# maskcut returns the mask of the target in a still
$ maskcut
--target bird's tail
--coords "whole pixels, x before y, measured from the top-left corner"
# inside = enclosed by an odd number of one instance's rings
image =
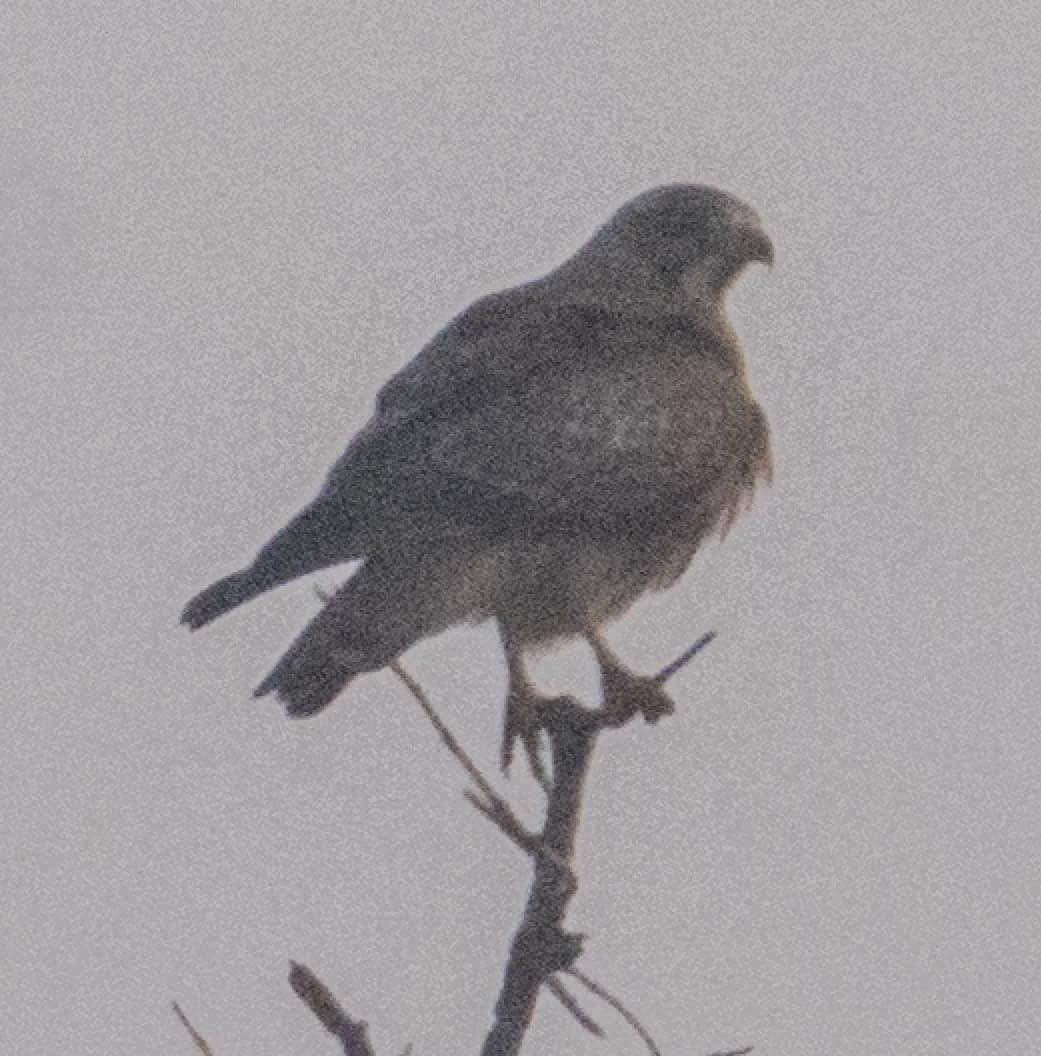
[[[415,564],[369,561],[340,589],[297,638],[253,694],[258,698],[274,692],[292,718],[313,715],[328,706],[356,675],[384,667],[420,639],[439,632],[479,613],[482,588],[475,590],[464,563],[453,561],[440,563],[429,561]]]
[[[301,512],[262,548],[252,565],[218,581],[195,596],[183,610],[180,620],[194,631],[230,610],[275,587],[301,576],[359,556],[350,519],[339,505],[319,499]]]
[[[218,580],[189,601],[181,614],[181,622],[194,630],[198,629],[232,609],[269,589],[274,584],[268,583],[250,567]]]

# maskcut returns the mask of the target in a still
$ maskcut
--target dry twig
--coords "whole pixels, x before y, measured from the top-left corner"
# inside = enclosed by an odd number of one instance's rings
[[[598,1037],[605,1038],[605,1032],[581,1007],[576,999],[557,977],[552,977],[545,982],[547,988],[587,1031]]]
[[[205,1056],[213,1056],[212,1050],[207,1043],[195,1029],[177,1002],[175,1000],[172,1004],[173,1010],[191,1037],[198,1050]]]
[[[450,752],[460,763],[477,787],[484,799],[467,789],[463,794],[473,806],[492,821],[515,843],[529,854],[537,852],[539,839],[526,829],[503,798],[498,794],[442,720],[422,687],[396,661],[387,665],[403,683],[416,700]]]
[[[610,993],[593,979],[573,966],[566,971],[585,986],[594,994],[603,1000],[620,1014],[644,1042],[652,1056],[663,1056],[650,1034],[634,1014],[629,1011],[619,999]]]
[[[367,1026],[363,1021],[355,1021],[344,1011],[330,991],[306,966],[290,960],[289,982],[292,988],[331,1034],[338,1039],[346,1056],[376,1056],[368,1039]]]

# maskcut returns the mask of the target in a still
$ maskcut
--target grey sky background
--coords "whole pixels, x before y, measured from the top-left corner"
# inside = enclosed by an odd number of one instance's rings
[[[554,267],[626,198],[665,180],[717,183],[759,209],[778,248],[774,271],[752,270],[732,296],[732,313],[775,433],[777,478],[722,546],[711,545],[677,587],[638,606],[610,635],[634,667],[655,670],[709,627],[721,638],[673,684],[681,710],[668,724],[628,729],[604,741],[586,804],[572,925],[591,936],[584,968],[626,999],[669,1054],[753,1044],[760,1055],[1033,1052],[1041,1035],[1039,538],[1041,233],[1041,11],[1034,2],[794,3],[477,5],[103,3],[8,5],[0,19],[0,350],[2,689],[8,719],[0,747],[0,992],[6,1051],[25,1054],[192,1052],[168,1005],[178,998],[220,1056],[331,1052],[335,1047],[285,985],[287,957],[310,964],[369,1025],[380,1052],[476,1052],[489,1022],[505,952],[528,885],[528,864],[460,798],[463,776],[390,674],[365,677],[321,719],[296,724],[249,692],[316,606],[310,583],[296,583],[191,637],[176,622],[187,597],[240,564],[312,494],[389,374],[470,299]],[[493,632],[461,628],[414,650],[406,660],[478,759],[493,768],[506,676]],[[608,1009],[589,1004],[611,1035],[599,1045],[547,997],[540,1004],[530,1052],[632,1053],[640,1044]],[[595,692],[589,656],[568,648],[539,663],[543,686]],[[518,776],[509,790],[530,815],[539,801]]]

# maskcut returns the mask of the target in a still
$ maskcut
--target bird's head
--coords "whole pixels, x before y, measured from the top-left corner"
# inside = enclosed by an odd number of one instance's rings
[[[758,215],[751,207],[729,194],[709,186],[678,184],[654,188],[629,201],[608,222],[602,230],[603,235],[622,244],[627,252],[653,268],[671,282],[679,283],[693,292],[699,291],[714,295],[722,294],[747,264],[757,261],[773,265],[773,247]]]

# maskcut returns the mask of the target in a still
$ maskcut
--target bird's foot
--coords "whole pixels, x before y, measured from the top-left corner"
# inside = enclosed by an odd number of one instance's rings
[[[621,665],[610,665],[602,667],[603,711],[608,718],[620,724],[639,712],[648,723],[654,723],[675,711],[675,704],[660,682],[655,677],[638,675]]]
[[[522,743],[534,777],[545,789],[550,784],[542,756],[541,734],[545,726],[545,709],[550,702],[548,698],[541,697],[529,686],[510,686],[506,704],[503,734],[500,752],[500,760],[502,771],[507,774],[513,760],[515,747],[518,740]]]

